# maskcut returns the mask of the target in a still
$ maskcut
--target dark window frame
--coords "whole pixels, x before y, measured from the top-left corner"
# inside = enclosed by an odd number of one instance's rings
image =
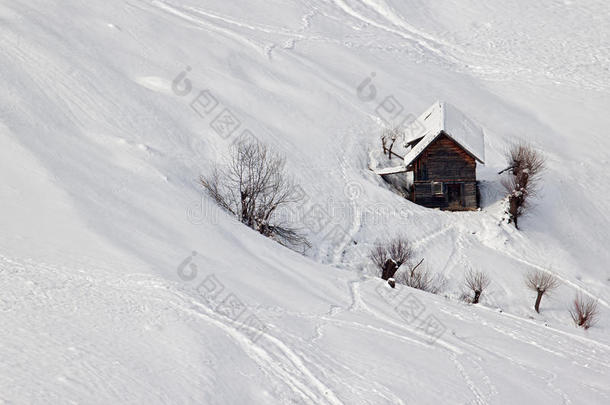
[[[445,187],[443,182],[438,182],[434,181],[432,182],[431,183],[431,194],[435,195],[436,196],[440,196],[445,194],[444,191]],[[440,188],[440,190],[435,190],[435,186],[441,187]]]

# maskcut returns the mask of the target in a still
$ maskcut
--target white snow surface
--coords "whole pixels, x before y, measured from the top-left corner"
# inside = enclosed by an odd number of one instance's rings
[[[403,173],[407,172],[407,168],[403,165],[399,165],[401,166],[396,166],[379,169],[375,169],[374,172],[379,175],[383,175],[394,174]]]
[[[609,153],[610,103],[610,4],[602,0],[514,2],[386,0],[187,0],[0,1],[0,404],[88,403],[209,404],[607,404],[610,400],[610,191]],[[485,165],[480,167],[482,211],[454,213],[426,209],[403,199],[368,169],[369,151],[380,147],[377,133],[385,120],[378,107],[389,95],[397,102],[395,114],[418,113],[438,99],[451,103],[485,131]],[[313,247],[303,256],[258,235],[221,211],[201,191],[196,179],[223,158],[244,129],[286,156],[288,172],[302,187],[307,199],[291,218],[305,230]],[[517,140],[529,141],[547,155],[547,169],[532,212],[521,220],[520,232],[501,221],[503,192],[497,172],[505,167],[504,151]],[[399,286],[393,290],[377,277],[366,256],[377,240],[404,234],[425,266],[448,279],[444,294],[433,295]],[[561,280],[561,287],[542,301],[540,315],[533,311],[534,294],[523,286],[524,274],[534,269],[551,272]],[[587,331],[574,327],[567,310],[576,293],[599,300],[600,322]],[[493,282],[478,306],[460,302],[464,273],[469,269],[487,271]],[[213,120],[224,110],[241,124],[235,132],[215,131],[226,119]]]

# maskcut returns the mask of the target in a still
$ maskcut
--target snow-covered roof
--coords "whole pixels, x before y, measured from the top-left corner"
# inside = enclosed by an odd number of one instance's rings
[[[484,137],[483,130],[456,108],[449,103],[437,101],[405,129],[405,134],[404,143],[406,144],[423,137],[406,155],[404,159],[405,166],[409,166],[438,136],[442,132],[449,136],[478,161],[484,164]]]

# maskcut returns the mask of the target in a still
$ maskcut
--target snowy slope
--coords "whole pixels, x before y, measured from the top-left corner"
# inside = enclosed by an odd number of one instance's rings
[[[488,403],[607,403],[610,399],[610,270],[610,203],[608,162],[610,115],[609,5],[601,1],[434,2],[386,0],[232,1],[209,0],[49,1],[0,1],[0,320],[0,403]],[[379,147],[376,133],[382,123],[376,107],[390,95],[402,105],[400,118],[419,114],[436,99],[452,104],[485,130],[485,164],[477,173],[483,181],[483,209],[479,212],[451,213],[424,209],[400,198],[367,168],[370,149]],[[289,169],[308,197],[293,219],[306,228],[313,246],[305,258],[259,236],[228,217],[202,194],[196,181],[245,129],[286,155]],[[506,146],[520,138],[545,151],[548,162],[543,189],[532,214],[523,220],[521,233],[501,222],[499,176]],[[450,280],[444,297],[401,288],[391,291],[373,275],[365,255],[377,239],[404,232],[429,268]],[[562,281],[562,288],[543,300],[540,316],[531,309],[534,297],[523,287],[523,277],[531,268],[554,272]],[[600,299],[600,324],[586,332],[573,327],[566,308],[576,292]],[[487,271],[494,281],[481,306],[470,306],[458,301],[464,272],[471,268]],[[241,124],[234,134],[217,134],[212,120],[225,109]],[[419,326],[439,321],[439,336]]]

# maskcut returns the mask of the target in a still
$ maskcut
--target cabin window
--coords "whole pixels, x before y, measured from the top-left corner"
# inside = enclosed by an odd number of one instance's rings
[[[432,182],[431,184],[431,188],[432,194],[437,195],[443,195],[443,183],[441,182]]]

